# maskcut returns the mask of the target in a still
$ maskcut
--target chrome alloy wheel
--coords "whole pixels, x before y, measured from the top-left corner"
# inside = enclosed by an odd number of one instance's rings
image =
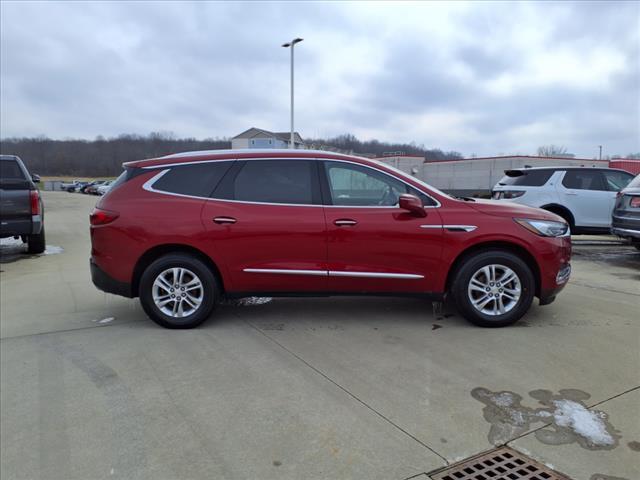
[[[467,288],[468,297],[475,309],[486,315],[495,316],[504,314],[512,310],[517,304],[521,295],[521,281],[517,274],[511,269],[503,265],[495,264],[491,264],[481,268],[473,274]]]
[[[204,292],[202,283],[199,277],[189,270],[185,268],[176,267],[165,270],[158,275],[155,280],[152,287],[152,298],[157,308],[164,314],[171,317],[179,318],[186,317],[194,313],[202,304],[204,297]]]

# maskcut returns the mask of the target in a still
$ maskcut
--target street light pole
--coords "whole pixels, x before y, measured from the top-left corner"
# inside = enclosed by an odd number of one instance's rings
[[[291,107],[290,118],[291,123],[290,142],[290,148],[295,149],[294,127],[294,45],[304,40],[301,38],[294,38],[291,42],[283,44],[282,47],[291,49],[291,70],[290,74],[291,80],[290,92],[291,96],[290,107]]]
[[[599,145],[599,160],[602,160],[602,145]]]

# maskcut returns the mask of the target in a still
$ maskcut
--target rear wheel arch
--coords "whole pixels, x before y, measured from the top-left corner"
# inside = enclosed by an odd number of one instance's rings
[[[224,291],[224,284],[222,275],[217,265],[210,257],[200,250],[191,246],[183,244],[165,244],[155,246],[145,252],[138,260],[134,268],[132,279],[132,293],[134,297],[139,296],[139,292],[140,280],[146,268],[159,258],[165,255],[177,253],[182,253],[189,254],[199,259],[209,267],[217,282],[222,294]]]
[[[565,219],[569,224],[570,227],[573,231],[575,228],[575,218],[571,211],[567,207],[557,204],[548,204],[540,207],[541,208],[550,212],[558,215]]]
[[[529,267],[533,273],[535,284],[535,295],[539,297],[541,289],[541,278],[539,265],[533,256],[523,247],[517,244],[508,242],[493,241],[473,245],[458,254],[448,271],[445,286],[445,292],[450,292],[454,280],[459,269],[464,263],[469,258],[480,253],[493,250],[504,251],[514,254],[521,258]]]

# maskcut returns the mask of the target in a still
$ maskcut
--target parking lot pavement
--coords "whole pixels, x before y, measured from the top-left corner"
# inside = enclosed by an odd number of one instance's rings
[[[64,248],[62,253],[37,257],[19,255],[0,265],[1,401],[1,478],[27,478],[365,478],[406,479],[506,443],[578,480],[600,474],[632,480],[640,477],[640,328],[639,253],[624,245],[576,246],[571,283],[551,306],[535,307],[516,327],[483,330],[467,324],[449,307],[438,313],[425,301],[387,298],[276,299],[261,305],[223,305],[203,327],[192,331],[163,331],[144,316],[136,301],[101,294],[90,284],[87,216],[96,199],[76,194],[45,192],[48,243]],[[577,431],[611,438],[612,444],[590,445]],[[558,416],[558,405],[573,405],[576,417]]]

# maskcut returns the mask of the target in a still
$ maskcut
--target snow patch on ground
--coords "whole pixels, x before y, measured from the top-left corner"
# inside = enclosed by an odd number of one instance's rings
[[[503,392],[501,393],[493,396],[492,399],[495,405],[502,407],[507,407],[513,405],[514,401],[514,398],[512,394],[507,392]]]
[[[94,319],[93,322],[95,322],[99,324],[106,324],[111,322],[116,319],[114,318],[116,317],[105,317],[107,318],[99,319]]]
[[[10,238],[0,238],[0,245],[3,246],[20,246],[24,244],[20,238],[16,239],[12,237],[8,237]]]
[[[44,250],[44,255],[53,255],[63,253],[64,251],[63,247],[52,245],[47,245],[45,251]]]
[[[557,400],[553,402],[556,408],[553,414],[556,424],[560,426],[569,428],[579,435],[587,439],[595,445],[611,445],[615,442],[612,436],[608,432],[605,424],[603,420],[607,416],[602,412],[594,412],[589,410],[581,404],[571,400]]]
[[[262,305],[271,302],[273,299],[270,297],[244,297],[246,298],[234,299],[227,299],[220,302],[224,305],[243,306],[247,306]]]

